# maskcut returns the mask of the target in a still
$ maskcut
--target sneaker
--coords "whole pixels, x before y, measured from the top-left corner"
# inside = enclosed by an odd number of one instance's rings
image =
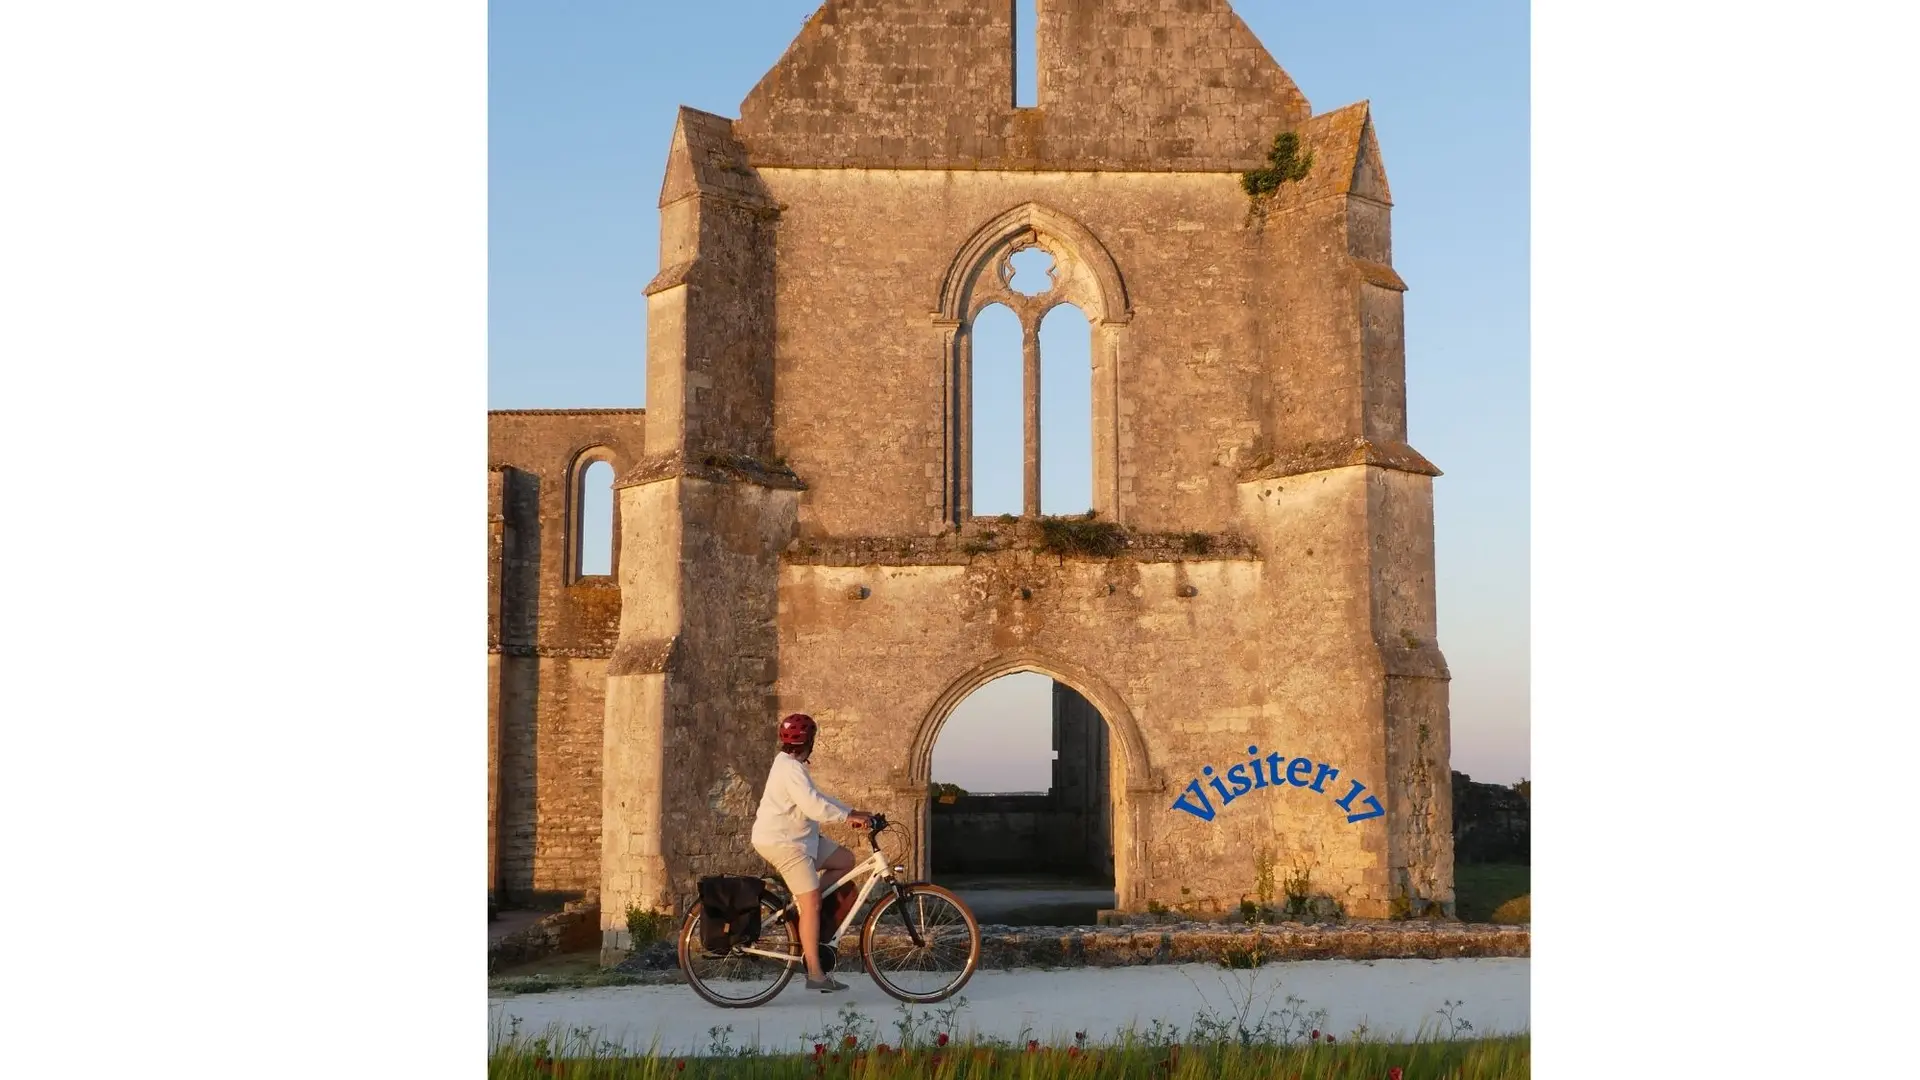
[[[836,980],[830,975],[818,980],[808,977],[806,981],[806,989],[818,991],[825,993],[830,993],[848,989],[847,985]]]

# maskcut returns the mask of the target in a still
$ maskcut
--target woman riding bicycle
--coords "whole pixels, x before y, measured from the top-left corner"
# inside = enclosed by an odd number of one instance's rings
[[[819,726],[809,715],[793,713],[781,720],[778,733],[780,748],[771,767],[750,840],[757,853],[775,868],[787,885],[798,908],[800,933],[807,969],[806,988],[826,992],[845,990],[847,986],[826,975],[821,964],[819,912],[823,890],[856,865],[852,853],[819,833],[819,823],[845,821],[864,828],[872,817],[822,793],[812,782],[807,766]]]

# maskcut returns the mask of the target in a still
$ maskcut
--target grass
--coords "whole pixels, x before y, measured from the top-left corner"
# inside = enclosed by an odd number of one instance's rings
[[[1010,1077],[1038,1080],[1113,1080],[1124,1077],[1160,1080],[1257,1080],[1297,1076],[1328,1080],[1391,1080],[1395,1078],[1450,1077],[1459,1080],[1503,1080],[1530,1077],[1530,1038],[1522,1036],[1449,1042],[1318,1044],[1296,1047],[1181,1044],[1154,1045],[1140,1040],[1108,1046],[1005,1048],[962,1043],[904,1049],[874,1045],[795,1054],[684,1058],[563,1053],[559,1056],[539,1056],[525,1049],[497,1053],[488,1060],[490,1080],[544,1080],[551,1077],[602,1080],[664,1080],[676,1078],[741,1077],[755,1080],[843,1078],[865,1080],[965,1080]]]
[[[1454,1015],[1461,1002],[1449,1001],[1411,1042],[1371,1039],[1364,1025],[1339,1037],[1326,1030],[1327,1014],[1289,996],[1276,1014],[1270,992],[1262,999],[1258,975],[1243,976],[1225,1012],[1203,1009],[1187,1030],[1156,1020],[1146,1032],[1129,1026],[1104,1043],[1092,1043],[1084,1031],[1057,1045],[1043,1045],[1028,1029],[1014,1040],[952,1038],[957,1015],[967,1007],[964,996],[930,1013],[899,1005],[897,1018],[885,1028],[848,1005],[819,1031],[803,1033],[797,1053],[777,1053],[733,1046],[733,1026],[708,1028],[709,1045],[702,1054],[682,1056],[636,1054],[613,1042],[595,1042],[591,1029],[551,1030],[536,1038],[522,1037],[517,1020],[507,1032],[495,1031],[488,1076],[494,1080],[532,1080],[549,1077],[607,1080],[699,1077],[883,1080],[1019,1077],[1028,1080],[1104,1080],[1127,1077],[1161,1080],[1251,1080],[1277,1076],[1340,1080],[1396,1080],[1437,1076],[1473,1080],[1530,1076],[1530,1036],[1474,1037],[1470,1024]]]
[[[1455,864],[1456,912],[1462,921],[1480,923],[1525,924],[1530,922],[1530,866],[1507,864]]]
[[[1089,1043],[1083,1031],[1066,1045],[1043,1045],[1039,1040],[952,1040],[931,1018],[906,1016],[890,1037],[846,1007],[839,1022],[802,1038],[812,1045],[796,1053],[770,1053],[732,1046],[732,1026],[709,1028],[709,1047],[702,1055],[635,1054],[584,1029],[510,1040],[489,1055],[490,1080],[543,1080],[550,1077],[599,1080],[729,1077],[805,1080],[901,1080],[1018,1077],[1028,1080],[1103,1080],[1132,1077],[1160,1080],[1251,1080],[1288,1075],[1330,1080],[1391,1080],[1444,1076],[1461,1080],[1500,1080],[1530,1076],[1530,1037],[1446,1038],[1427,1036],[1411,1041],[1374,1041],[1361,1031],[1342,1038],[1304,1026],[1323,1014],[1293,1013],[1300,1029],[1270,1027],[1265,1019],[1254,1032],[1225,1019],[1199,1017],[1187,1033],[1156,1021],[1148,1031],[1126,1030],[1107,1043]],[[1451,1019],[1452,1002],[1442,1016],[1456,1036],[1469,1026]]]

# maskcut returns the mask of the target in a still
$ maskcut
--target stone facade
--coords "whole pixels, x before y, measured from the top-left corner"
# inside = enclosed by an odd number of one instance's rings
[[[1014,108],[1011,6],[1002,0],[829,0],[743,104],[738,121],[683,108],[674,132],[661,197],[660,271],[647,290],[647,411],[619,480],[618,605],[599,586],[543,585],[535,637],[559,648],[546,604],[583,604],[615,631],[592,641],[606,672],[598,793],[604,946],[621,948],[627,904],[685,906],[700,875],[761,870],[746,841],[780,712],[808,710],[825,728],[812,770],[825,789],[913,826],[916,870],[927,872],[931,748],[953,707],[987,681],[1019,670],[1044,673],[1089,702],[1107,724],[1112,872],[1120,909],[1231,910],[1276,878],[1300,879],[1356,917],[1452,906],[1447,671],[1435,639],[1431,465],[1407,444],[1401,280],[1391,267],[1390,192],[1366,104],[1319,115],[1223,0],[1040,0],[1038,106]],[[1038,340],[1026,337],[1026,514],[1011,523],[972,515],[971,321],[996,302],[1033,324],[1055,303],[1073,303],[1091,324],[1093,522],[1038,519],[1038,460],[1050,448],[1038,428]],[[1285,130],[1313,157],[1306,176],[1256,200],[1240,184]],[[1008,259],[1032,246],[1054,257],[1052,289],[1032,298],[1008,287]],[[585,682],[546,673],[512,699],[542,718],[544,687]],[[527,848],[502,797],[501,867]],[[513,736],[502,705],[502,795]],[[1211,784],[1249,786],[1229,807]]]
[[[645,433],[641,410],[541,411],[489,413],[489,564],[488,689],[489,713],[489,889],[506,902],[579,897],[600,887],[601,769],[606,670],[616,639],[621,595],[611,575],[583,576],[578,558],[582,478],[594,461],[607,461],[618,474],[637,460]]]

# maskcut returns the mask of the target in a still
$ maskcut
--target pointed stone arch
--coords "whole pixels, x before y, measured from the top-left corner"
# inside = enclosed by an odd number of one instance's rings
[[[1080,221],[1038,202],[1027,202],[1006,210],[978,228],[957,251],[943,274],[934,314],[936,322],[963,322],[998,298],[980,295],[981,278],[989,269],[997,271],[991,282],[1005,288],[1005,278],[999,273],[1010,256],[1029,247],[1041,247],[1056,259],[1056,282],[1061,278],[1060,269],[1085,271],[1092,289],[1075,288],[1075,298],[1053,297],[1047,307],[1064,302],[1076,302],[1096,325],[1124,325],[1132,319],[1131,303],[1119,268],[1103,244]],[[1071,278],[1062,284],[1073,286]]]
[[[945,377],[943,473],[938,497],[946,524],[960,527],[972,514],[972,323],[987,306],[1001,303],[1013,310],[1027,329],[1027,511],[1038,514],[1039,435],[1037,327],[1048,311],[1062,304],[1074,304],[1087,318],[1091,333],[1093,463],[1093,508],[1106,519],[1124,522],[1131,494],[1121,479],[1124,334],[1133,314],[1122,270],[1096,236],[1070,215],[1037,202],[1025,202],[1000,213],[974,230],[955,252],[942,276],[931,319]],[[1053,287],[1038,296],[1027,296],[1010,287],[1012,255],[1036,246],[1054,257]]]
[[[1112,844],[1115,894],[1122,906],[1141,888],[1149,815],[1167,786],[1164,774],[1153,765],[1141,730],[1126,699],[1096,674],[1059,656],[1031,648],[1009,652],[978,665],[954,678],[917,721],[905,768],[896,775],[895,789],[915,802],[918,835],[932,839],[928,793],[932,780],[932,755],[940,733],[959,705],[980,688],[1006,675],[1028,672],[1043,675],[1073,689],[1097,709],[1107,726],[1110,738],[1109,768],[1113,770]],[[916,850],[917,872],[924,876],[931,871],[930,845],[921,843]]]

